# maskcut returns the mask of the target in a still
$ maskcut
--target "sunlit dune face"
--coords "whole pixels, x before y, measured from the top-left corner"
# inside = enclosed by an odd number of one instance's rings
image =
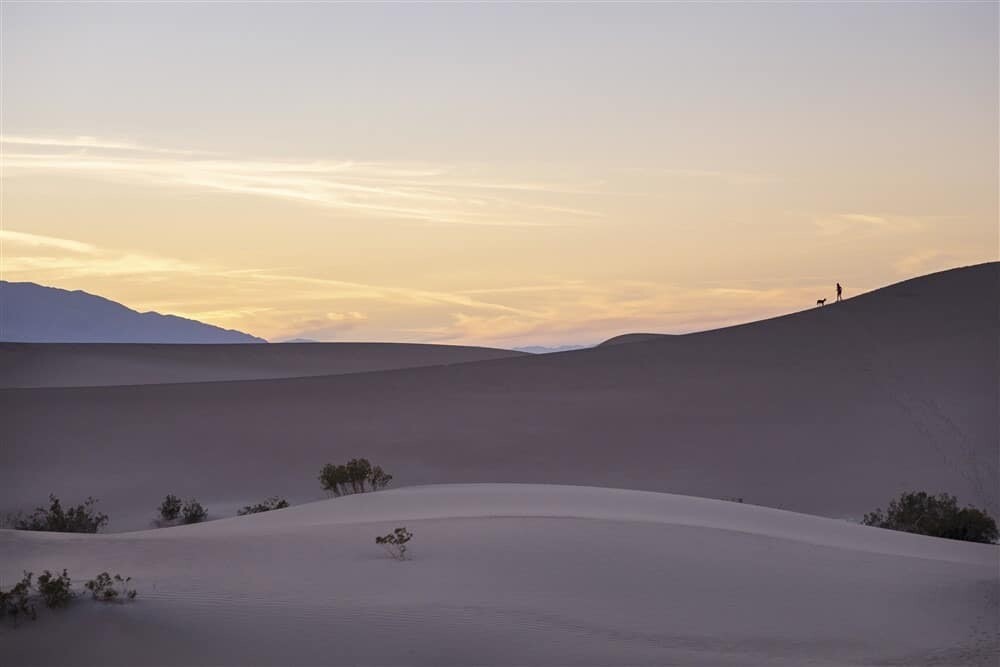
[[[422,341],[509,346],[595,342],[626,331],[688,332],[809,307],[841,281],[848,296],[916,274],[997,258],[997,8],[994,4],[813,6],[800,5],[452,6],[6,5],[3,10],[2,278],[94,292],[141,310],[169,312],[274,339]],[[182,45],[173,26],[188,25]]]

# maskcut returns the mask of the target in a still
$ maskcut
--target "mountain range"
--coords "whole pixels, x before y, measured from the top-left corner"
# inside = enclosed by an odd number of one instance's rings
[[[78,290],[72,291],[25,282],[0,281],[0,341],[52,343],[75,342],[98,343],[267,343],[264,339],[239,331],[226,329],[182,317],[151,312],[139,312],[114,301]]]

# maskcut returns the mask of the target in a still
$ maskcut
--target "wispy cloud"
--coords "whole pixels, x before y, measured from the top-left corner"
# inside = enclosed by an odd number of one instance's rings
[[[94,137],[86,136],[81,136],[69,138],[54,138],[7,135],[0,135],[0,143],[14,145],[38,147],[77,148],[86,149],[100,149],[114,151],[129,151],[161,154],[184,155],[202,155],[207,154],[201,151],[159,148],[128,142],[102,140]]]
[[[821,236],[834,236],[848,233],[855,234],[866,234],[892,232],[906,232],[918,229],[923,225],[923,220],[917,217],[892,215],[879,215],[867,213],[840,213],[818,217],[813,221]]]
[[[35,248],[49,248],[69,251],[75,253],[94,254],[98,249],[90,244],[78,241],[9,230],[0,230],[0,242],[6,242],[16,246]]]
[[[368,320],[368,315],[355,311],[346,312],[329,312],[321,317],[289,322],[289,330],[295,332],[293,337],[320,340],[327,340],[340,338],[346,332],[357,328]]]
[[[724,169],[707,169],[668,167],[662,168],[645,168],[633,167],[619,170],[632,174],[641,174],[662,179],[679,180],[707,180],[732,186],[754,186],[778,183],[784,180],[781,176],[772,173],[762,172],[752,172]]]
[[[464,294],[393,286],[381,286],[329,279],[280,274],[263,271],[259,272],[243,272],[244,276],[260,281],[279,282],[329,288],[333,290],[321,294],[319,298],[328,299],[332,298],[343,299],[366,298],[391,302],[415,304],[442,304],[466,308],[500,311],[520,315],[533,315],[532,311],[509,306],[499,303],[472,298]]]
[[[766,173],[757,173],[723,170],[685,169],[665,169],[664,173],[677,176],[682,176],[694,178],[705,178],[718,180],[733,185],[758,185],[776,183],[782,180],[778,175]]]
[[[195,295],[183,301],[146,300],[141,304],[127,304],[229,326],[267,323],[266,335],[302,335],[310,332],[312,337],[332,336],[336,332],[359,327],[368,320],[368,315],[350,304],[359,304],[389,312],[490,312],[525,318],[537,317],[538,313],[473,295],[390,285],[381,285],[297,275],[278,269],[233,268],[120,249],[99,247],[75,240],[3,229],[0,235],[4,248],[3,277],[14,280],[29,280],[74,288],[103,281],[137,283],[170,282],[170,294],[184,293],[196,285],[198,294],[220,294],[200,303]],[[327,310],[338,304],[348,306],[338,310]],[[317,319],[316,312],[327,312]]]
[[[0,240],[4,253],[2,270],[4,275],[25,273],[58,278],[96,276],[143,276],[148,278],[167,273],[190,273],[199,271],[200,267],[187,261],[135,252],[101,248],[92,244],[76,240],[4,229],[0,231]]]
[[[619,280],[604,282],[575,281],[549,285],[525,285],[518,294],[529,299],[533,306],[528,313],[454,312],[447,323],[410,331],[428,341],[467,343],[484,341],[505,347],[572,340],[599,341],[622,333],[637,332],[685,333],[750,321],[812,306],[816,298],[826,295],[830,288],[824,284],[807,284],[784,288],[749,288],[742,286],[680,286],[648,281]],[[502,289],[492,290],[499,294],[514,292]]]
[[[629,331],[680,333],[747,321],[809,306],[831,289],[824,280],[795,281],[795,286],[756,285],[749,281],[684,287],[654,281],[565,279],[519,285],[488,287],[453,292],[297,275],[284,268],[235,268],[97,246],[70,239],[6,230],[1,237],[6,245],[5,274],[13,279],[28,279],[71,288],[81,287],[116,299],[116,286],[139,282],[160,283],[142,292],[152,294],[137,302],[121,298],[128,306],[184,316],[277,339],[301,337],[315,339],[402,340],[516,346],[574,340],[596,341]]]
[[[600,212],[569,205],[560,199],[565,194],[592,191],[592,184],[509,181],[484,178],[478,167],[418,163],[362,162],[347,160],[279,160],[206,157],[195,151],[155,148],[139,144],[82,137],[73,139],[3,136],[3,167],[5,172],[63,172],[110,180],[268,198],[368,216],[432,223],[524,227],[576,225],[602,216]],[[6,150],[7,145],[21,147],[15,151]]]
[[[902,257],[893,263],[893,267],[898,274],[904,276],[916,276],[959,266],[973,264],[984,260],[982,249],[977,247],[963,248],[954,247],[945,249],[939,248],[917,250]]]
[[[11,255],[8,250],[5,254],[3,271],[5,275],[22,273],[37,274],[43,277],[59,279],[99,276],[129,276],[135,279],[152,280],[164,274],[177,273],[194,274],[200,269],[196,265],[180,260],[135,253],[122,253],[98,252],[85,256],[39,256]]]

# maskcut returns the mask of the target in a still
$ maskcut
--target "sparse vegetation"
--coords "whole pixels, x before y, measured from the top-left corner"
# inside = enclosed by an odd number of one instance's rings
[[[404,527],[398,527],[393,532],[383,536],[375,537],[375,542],[383,547],[390,556],[397,560],[407,560],[407,543],[412,539],[413,534]]]
[[[54,575],[48,570],[37,577],[37,588],[46,606],[50,608],[66,607],[75,595],[71,588],[71,581],[65,568],[60,575]]]
[[[950,539],[993,544],[998,538],[998,529],[995,520],[984,511],[973,507],[960,508],[955,497],[945,493],[933,496],[923,492],[909,492],[890,502],[885,512],[879,509],[865,515],[862,523],[869,526]]]
[[[289,507],[289,503],[283,498],[279,499],[277,496],[273,496],[260,503],[245,506],[236,513],[240,516],[257,513],[265,512]]]
[[[186,502],[182,509],[182,519],[184,524],[191,524],[200,522],[206,519],[207,515],[207,510],[196,500],[192,499]]]
[[[6,618],[11,618],[15,628],[21,618],[29,618],[33,620],[36,618],[36,611],[30,599],[33,573],[25,571],[23,578],[9,590],[0,589],[0,613]]]
[[[48,509],[40,507],[27,517],[19,517],[15,522],[15,528],[22,530],[80,533],[95,533],[109,521],[108,515],[96,511],[94,507],[97,501],[90,496],[82,504],[63,510],[60,501],[54,494],[49,494],[50,504]]]
[[[25,571],[21,580],[8,590],[0,589],[0,616],[12,619],[14,626],[23,618],[37,619],[36,604],[39,600],[50,608],[66,607],[77,594],[72,588],[72,582],[65,568],[59,575],[46,570],[34,580],[37,595],[33,595],[33,573]],[[123,577],[117,574],[112,577],[108,572],[104,572],[84,584],[86,589],[90,590],[94,599],[105,602],[124,602],[136,599],[137,592],[131,585],[131,577]]]
[[[118,574],[111,576],[108,572],[103,572],[93,579],[85,583],[85,587],[91,592],[93,599],[104,602],[123,602],[134,600],[137,594],[136,590],[130,586],[131,577],[123,577]]]
[[[158,509],[161,519],[168,522],[176,520],[180,514],[182,507],[182,502],[180,498],[172,494],[168,494]]]
[[[329,463],[322,467],[319,477],[323,489],[335,496],[381,490],[388,486],[392,479],[392,475],[387,473],[379,466],[372,466],[368,459],[351,459],[348,463],[340,465]]]
[[[392,480],[393,476],[387,473],[379,466],[374,466],[369,476],[369,480],[372,490],[380,490],[385,488]]]

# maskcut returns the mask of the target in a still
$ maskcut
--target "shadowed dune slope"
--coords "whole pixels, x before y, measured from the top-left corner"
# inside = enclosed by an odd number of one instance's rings
[[[285,378],[364,372],[521,356],[521,352],[478,347],[438,345],[381,343],[273,343],[265,345],[226,344],[216,345],[196,344],[0,343],[0,388],[20,387],[99,386]]]
[[[540,485],[459,485],[410,488],[349,497],[206,524],[116,535],[80,536],[0,531],[0,577],[12,581],[24,570],[67,568],[78,584],[104,569],[131,575],[140,594],[134,604],[102,605],[83,598],[60,611],[42,609],[38,621],[0,630],[0,644],[13,665],[664,665],[991,665],[999,653],[996,573],[1000,552],[996,547],[923,537],[754,506],[672,495],[599,488]],[[402,524],[414,532],[409,561],[387,559],[372,539]]]
[[[833,305],[766,321],[709,332],[554,354],[372,373],[298,379],[125,387],[1,390],[5,443],[0,453],[0,511],[34,507],[52,490],[69,500],[99,494],[116,530],[147,525],[153,509],[166,492],[198,496],[218,517],[275,492],[297,501],[318,497],[316,475],[321,464],[363,455],[384,466],[402,484],[453,482],[535,482],[603,485],[714,497],[743,497],[747,502],[824,515],[858,517],[904,490],[947,491],[996,513],[998,457],[998,263],[927,275]]]

